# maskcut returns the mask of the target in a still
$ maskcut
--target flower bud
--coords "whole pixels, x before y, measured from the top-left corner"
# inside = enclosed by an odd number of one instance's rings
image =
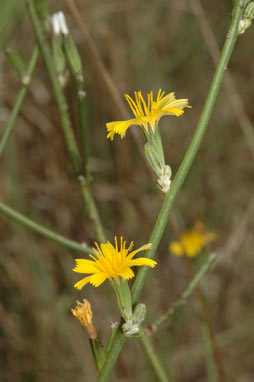
[[[142,303],[138,303],[140,304],[137,304],[133,312],[133,324],[137,324],[139,326],[144,320],[145,319],[147,310],[146,309],[146,305]]]
[[[71,36],[70,35],[66,35],[64,36],[63,45],[64,49],[67,59],[69,65],[72,72],[74,76],[78,82],[83,82],[82,65],[81,59],[77,48]]]
[[[244,19],[246,19],[253,20],[254,18],[254,2],[250,2],[252,3],[249,3],[244,12]]]

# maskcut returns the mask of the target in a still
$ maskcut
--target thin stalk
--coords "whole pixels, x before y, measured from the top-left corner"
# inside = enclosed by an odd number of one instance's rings
[[[217,253],[214,253],[209,256],[207,260],[199,270],[195,276],[191,281],[186,289],[182,294],[179,300],[173,304],[173,306],[163,315],[153,323],[149,329],[154,334],[163,323],[170,322],[173,316],[186,304],[188,300],[191,296],[203,277],[207,274],[218,255]]]
[[[22,79],[22,86],[17,97],[15,104],[13,108],[9,119],[0,142],[0,157],[1,157],[9,137],[15,124],[17,118],[24,100],[25,96],[27,92],[28,86],[30,82],[32,74],[35,68],[39,54],[39,51],[38,46],[35,46],[26,72],[25,73]]]
[[[82,194],[86,206],[87,212],[93,226],[93,227],[95,234],[97,240],[101,242],[106,242],[106,239],[103,226],[100,217],[94,200],[90,191],[89,186],[83,176],[79,176],[79,180]]]
[[[204,352],[206,365],[207,377],[207,381],[210,382],[214,382],[217,380],[216,378],[215,363],[214,365],[213,350],[210,335],[208,326],[205,320],[202,324],[202,332],[204,344]]]
[[[199,285],[198,285],[196,289],[196,293],[202,312],[202,319],[205,326],[208,331],[208,333],[206,329],[206,333],[210,338],[210,343],[211,343],[215,361],[219,371],[219,380],[222,382],[226,382],[228,379],[226,375],[223,359],[220,348],[217,343],[215,334],[212,321],[210,315],[206,302],[205,296],[203,294]],[[194,271],[192,263],[190,259],[186,256],[184,256],[186,267],[188,272],[191,279],[193,279]]]
[[[111,329],[107,343],[105,350],[107,356],[109,350],[110,350],[113,340],[117,331],[118,325],[120,325],[116,322],[112,322],[114,323],[111,323]]]
[[[76,176],[78,177],[83,197],[88,215],[92,223],[96,236],[97,240],[101,241],[105,241],[105,236],[101,220],[93,198],[87,186],[86,182],[84,182],[85,178],[82,174],[82,168],[81,159],[69,116],[68,109],[68,105],[59,82],[51,54],[50,48],[45,38],[40,22],[36,12],[33,0],[26,0],[27,7],[40,49],[51,83],[57,105],[62,128],[66,143],[70,158],[71,158]]]
[[[231,24],[222,51],[212,82],[201,116],[192,139],[170,189],[166,195],[165,199],[156,222],[149,242],[153,242],[153,247],[147,254],[147,258],[153,258],[155,254],[167,224],[169,216],[174,204],[177,195],[188,173],[199,148],[210,119],[221,84],[224,73],[232,53],[238,34],[238,26],[243,10],[243,5],[242,0],[236,0]],[[117,334],[97,380],[99,382],[103,382],[107,381],[120,352],[124,342],[124,338],[119,329]],[[137,303],[147,275],[148,267],[140,267],[132,289],[132,300],[134,305]]]
[[[83,81],[80,81],[76,83],[77,89],[78,104],[79,116],[79,120],[81,140],[81,153],[82,169],[86,177],[86,181],[89,182],[89,175],[87,167],[88,155],[88,150],[87,129],[87,117],[86,108],[87,110],[86,103],[86,93],[84,87]]]
[[[77,242],[60,235],[52,231],[37,223],[8,206],[0,202],[0,212],[7,217],[20,224],[28,228],[42,236],[63,246],[67,248],[72,250],[77,251],[84,253],[91,253],[92,249],[87,244],[83,243],[81,244]]]
[[[151,366],[154,373],[154,374],[159,382],[168,382],[169,378],[166,373],[163,366],[162,365],[160,360],[154,349],[153,345],[150,338],[146,335],[145,334],[139,338],[139,341],[147,358],[149,361],[150,366]]]

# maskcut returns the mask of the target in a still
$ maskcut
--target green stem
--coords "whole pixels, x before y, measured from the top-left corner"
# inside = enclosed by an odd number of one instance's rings
[[[166,373],[162,365],[160,360],[157,355],[155,351],[152,343],[150,338],[146,335],[144,335],[139,338],[139,341],[147,358],[149,361],[150,366],[151,366],[154,373],[154,374],[159,382],[168,382],[169,378]]]
[[[183,293],[178,301],[163,315],[151,325],[151,329],[153,333],[157,330],[159,326],[166,322],[169,322],[170,320],[177,311],[185,305],[197,286],[205,275],[208,272],[218,255],[219,254],[215,253],[210,255],[205,263],[200,269],[192,280],[189,284],[187,288]]]
[[[213,351],[210,334],[209,328],[206,322],[204,320],[202,323],[202,332],[204,344],[204,353],[206,366],[207,376],[207,381],[210,382],[214,382],[217,380],[216,375],[215,365],[213,355]]]
[[[120,325],[116,322],[113,322],[111,325],[111,329],[109,337],[107,342],[106,349],[105,348],[106,355],[107,355],[110,349],[116,333],[117,333],[118,325]]]
[[[86,102],[86,93],[84,87],[83,81],[79,81],[76,86],[77,86],[78,105],[79,113],[79,120],[81,136],[81,151],[82,169],[86,177],[86,181],[89,182],[89,175],[87,167],[88,157],[88,150],[87,129],[87,123]]]
[[[31,77],[37,62],[39,51],[38,46],[35,46],[34,50],[33,50],[32,54],[27,70],[24,75],[22,79],[23,83],[18,95],[14,106],[12,110],[11,115],[8,122],[3,134],[2,138],[0,142],[0,156],[1,156],[3,152],[9,137],[15,124],[16,120],[21,108],[24,99],[27,92],[28,86],[30,82]]]
[[[100,217],[94,200],[86,182],[85,177],[79,175],[79,179],[82,195],[85,202],[86,207],[88,215],[89,216],[95,232],[96,239],[100,242],[106,242],[106,239],[103,226]]]
[[[28,228],[42,236],[59,244],[67,248],[72,250],[77,251],[84,253],[91,253],[92,249],[85,243],[81,244],[58,234],[52,231],[37,223],[16,211],[10,207],[0,202],[0,212],[7,217],[20,224]]]
[[[174,204],[177,195],[189,171],[200,145],[210,119],[221,84],[224,73],[226,69],[234,47],[238,34],[238,26],[243,10],[242,0],[236,0],[232,21],[223,48],[210,89],[197,126],[190,144],[173,182],[171,187],[166,196],[149,241],[153,243],[153,247],[147,254],[147,258],[153,258],[155,254],[167,224],[169,216]],[[111,350],[115,352],[115,355],[110,351],[97,380],[99,382],[104,382],[108,380],[112,369],[116,361],[124,342],[124,338],[119,330],[112,345]],[[145,281],[146,276],[148,271],[148,267],[141,267],[139,270],[132,288],[132,301],[134,306],[137,303]]]
[[[44,61],[52,86],[57,105],[61,123],[61,125],[70,157],[72,161],[75,173],[79,180],[88,215],[91,220],[96,236],[97,240],[101,241],[105,241],[105,236],[102,224],[93,198],[85,183],[85,178],[82,174],[82,167],[79,151],[71,125],[68,110],[68,105],[59,82],[48,43],[46,41],[35,9],[33,0],[26,0],[30,17],[36,36]]]

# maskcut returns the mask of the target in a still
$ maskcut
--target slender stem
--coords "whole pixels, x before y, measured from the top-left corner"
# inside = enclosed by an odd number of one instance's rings
[[[205,296],[203,294],[199,284],[196,289],[196,293],[202,312],[202,319],[205,327],[209,329],[207,333],[210,337],[210,343],[211,343],[214,356],[219,372],[219,380],[223,382],[227,382],[227,377],[225,371],[223,359],[220,348],[217,343],[215,334],[212,321],[210,315],[206,302]],[[189,274],[190,279],[193,279],[194,274],[194,270],[193,265],[190,258],[184,255],[184,257],[186,268]]]
[[[17,97],[15,104],[12,110],[11,115],[8,122],[3,134],[2,138],[0,142],[0,156],[1,156],[3,152],[9,137],[15,124],[17,117],[19,113],[29,85],[32,74],[36,65],[39,54],[39,51],[38,46],[35,46],[26,72],[22,79],[22,86]]]
[[[89,216],[95,232],[96,239],[101,242],[106,242],[106,239],[103,226],[100,217],[94,200],[86,182],[84,177],[79,175],[79,179],[81,188],[82,195],[85,202],[88,215]]]
[[[116,322],[113,322],[111,325],[111,329],[107,343],[105,350],[106,354],[107,355],[110,349],[114,338],[117,331],[118,325],[120,325]]]
[[[91,220],[96,236],[97,240],[101,241],[105,241],[105,237],[102,223],[93,198],[86,184],[84,175],[81,175],[82,171],[80,155],[71,124],[68,111],[68,105],[59,82],[48,43],[46,41],[35,9],[33,0],[26,0],[31,21],[32,22],[37,39],[45,64],[52,86],[58,109],[62,128],[69,154],[73,164],[74,170],[78,178],[85,203],[88,215]]]
[[[83,81],[79,81],[76,86],[77,86],[78,105],[79,113],[79,120],[81,136],[81,153],[82,169],[86,177],[87,182],[89,182],[89,174],[87,170],[88,152],[87,128],[86,97],[86,93],[84,87]]]
[[[28,228],[42,236],[59,244],[69,249],[85,253],[91,253],[92,249],[88,245],[84,243],[81,244],[65,237],[58,234],[50,230],[28,218],[10,207],[0,202],[0,212],[7,217],[20,224]]]
[[[145,334],[139,338],[139,341],[147,358],[148,358],[150,366],[151,366],[154,373],[154,374],[159,382],[168,382],[169,378],[166,373],[163,366],[162,365],[160,360],[154,349],[153,345],[150,338],[146,335]]]
[[[208,382],[214,382],[217,380],[216,377],[216,372],[213,355],[213,350],[211,341],[210,332],[207,324],[204,320],[201,326],[204,344],[204,353],[206,365],[207,377]]]
[[[147,254],[147,258],[153,258],[155,254],[167,224],[169,216],[174,204],[177,195],[189,171],[200,145],[210,119],[221,84],[224,73],[229,61],[238,35],[238,26],[243,10],[242,0],[236,0],[232,20],[229,31],[226,36],[226,40],[215,73],[200,119],[190,144],[169,191],[166,196],[149,241],[153,243],[153,247]],[[112,369],[116,361],[124,342],[124,339],[119,330],[116,336],[111,349],[117,354],[113,355],[111,351],[106,359],[97,381],[102,382],[107,381],[110,375]],[[148,267],[141,267],[135,279],[132,291],[132,299],[134,306],[138,300],[143,287],[148,270]]]
[[[156,332],[159,326],[166,322],[170,322],[170,321],[175,314],[180,309],[185,305],[186,305],[187,301],[193,293],[196,287],[197,287],[201,280],[209,270],[211,266],[219,254],[215,253],[210,255],[204,265],[202,266],[193,279],[192,279],[187,288],[183,293],[178,301],[175,303],[173,305],[167,312],[158,319],[151,325],[151,329],[152,333]]]

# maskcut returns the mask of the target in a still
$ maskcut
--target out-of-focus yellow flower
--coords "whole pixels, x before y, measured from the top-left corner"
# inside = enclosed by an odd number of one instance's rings
[[[185,255],[189,257],[194,257],[199,254],[206,244],[216,239],[216,235],[211,232],[206,232],[202,223],[201,222],[197,222],[192,229],[187,230],[181,234],[179,241],[172,242],[169,246],[169,250],[176,256],[181,256]]]
[[[114,282],[123,279],[128,280],[134,277],[134,273],[131,268],[134,266],[139,266],[146,265],[153,268],[157,263],[153,260],[142,257],[141,258],[133,259],[134,256],[139,252],[145,250],[150,249],[152,245],[151,243],[144,245],[138,249],[129,253],[133,246],[133,242],[132,241],[127,249],[126,246],[126,241],[124,241],[122,236],[120,240],[120,250],[118,247],[117,239],[115,236],[115,247],[109,242],[99,245],[95,242],[96,248],[93,248],[96,257],[90,254],[92,260],[82,259],[76,259],[76,266],[73,271],[90,275],[80,280],[74,285],[77,289],[81,289],[85,285],[89,283],[96,287],[102,284],[107,279]]]
[[[163,115],[174,115],[179,116],[184,113],[183,109],[186,107],[192,107],[188,105],[188,99],[176,99],[174,93],[174,92],[168,94],[164,97],[165,92],[160,89],[157,96],[157,100],[153,100],[153,92],[151,91],[147,96],[147,104],[145,101],[140,91],[134,92],[135,96],[135,100],[131,98],[128,94],[125,94],[125,97],[135,117],[135,118],[129,120],[123,121],[108,122],[106,126],[108,133],[107,138],[113,139],[115,134],[119,134],[122,139],[125,135],[128,128],[132,125],[137,125],[144,129],[148,132],[149,127],[154,131],[155,126]]]
[[[87,299],[83,299],[83,303],[80,303],[78,300],[75,309],[71,309],[72,314],[77,318],[86,329],[90,338],[92,339],[96,339],[97,337],[97,333],[95,328],[92,322],[92,316],[93,316],[90,303]]]

